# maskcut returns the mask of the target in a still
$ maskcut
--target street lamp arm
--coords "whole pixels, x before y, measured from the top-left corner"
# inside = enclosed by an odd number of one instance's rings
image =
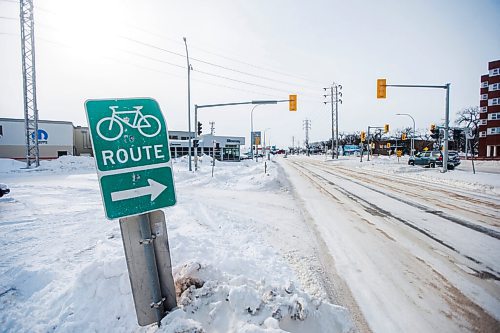
[[[415,135],[415,121],[413,117],[409,114],[405,113],[398,113],[395,115],[402,115],[407,116],[411,118],[413,123],[413,134],[411,140],[411,150],[410,155],[412,156],[414,155],[415,145],[414,141]]]

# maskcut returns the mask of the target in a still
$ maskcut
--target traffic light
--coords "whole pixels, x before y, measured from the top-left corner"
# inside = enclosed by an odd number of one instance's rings
[[[377,98],[380,99],[385,99],[386,97],[386,79],[377,79]]]
[[[430,131],[433,132],[435,131],[436,127],[436,125],[435,124],[431,124],[430,127]]]
[[[391,143],[387,142],[386,145],[387,148],[390,148],[391,147]]]
[[[289,111],[297,111],[297,95],[289,95]]]
[[[402,133],[401,137],[401,141],[402,139],[403,141],[407,139],[407,137],[406,133]]]
[[[201,135],[202,131],[202,124],[203,123],[199,122],[197,124],[197,134],[200,135]]]
[[[193,141],[193,147],[195,148],[199,146],[199,140],[195,139]]]
[[[384,133],[388,133],[389,131],[389,124],[385,124],[384,127]]]
[[[364,142],[366,139],[366,133],[363,131],[361,131],[360,136],[361,142]]]

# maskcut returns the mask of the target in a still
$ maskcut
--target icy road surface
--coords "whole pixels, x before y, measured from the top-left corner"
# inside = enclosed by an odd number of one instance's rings
[[[292,156],[287,159],[279,160],[288,174],[298,195],[312,218],[320,236],[325,242],[339,275],[344,279],[372,330],[376,332],[457,332],[461,331],[498,332],[500,313],[500,198],[495,189],[500,174],[491,175],[493,188],[480,184],[474,184],[474,175],[458,170],[440,176],[439,170],[384,163],[384,159],[361,163],[354,160],[330,160]]]

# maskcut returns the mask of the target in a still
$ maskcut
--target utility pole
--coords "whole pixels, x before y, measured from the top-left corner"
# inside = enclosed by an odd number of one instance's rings
[[[211,121],[213,122],[209,122],[209,123],[211,127],[211,135],[213,136],[215,132],[214,126],[215,124],[215,122]]]
[[[311,129],[311,121],[307,119],[306,118],[303,122],[303,127],[305,131],[305,143],[307,156],[309,156],[309,129]]]
[[[339,90],[342,90],[342,85],[333,82],[331,87],[327,88],[323,88],[326,93],[326,89],[330,89],[330,94],[323,94],[324,98],[330,97],[330,101],[325,101],[324,104],[331,104],[332,128],[331,126],[332,134],[332,159],[336,157],[338,159],[339,145],[339,141],[338,118],[338,103],[342,104],[342,92]],[[335,150],[333,143],[335,137]]]
[[[35,46],[34,33],[33,0],[20,0],[20,18],[21,36],[23,83],[24,102],[25,124],[26,160],[28,169],[33,163],[37,168],[39,164],[38,121],[38,114],[36,92]]]
[[[294,140],[295,142],[294,138],[295,139],[293,135],[292,137],[292,153],[293,155],[295,151],[295,147]]]

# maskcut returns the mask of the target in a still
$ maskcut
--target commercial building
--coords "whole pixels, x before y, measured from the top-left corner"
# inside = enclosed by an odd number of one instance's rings
[[[65,155],[73,155],[75,147],[74,142],[74,128],[72,122],[58,121],[38,120],[38,133],[39,153],[40,159],[53,159]],[[26,159],[26,136],[24,119],[18,119],[0,118],[0,158],[9,158],[22,160]]]
[[[480,97],[479,147],[478,156],[483,158],[494,159],[500,159],[500,60],[496,60],[488,63],[489,74],[481,76]]]
[[[64,155],[87,156],[93,156],[89,127],[75,126],[70,122],[60,121],[38,120],[38,138],[40,159],[54,159]],[[26,160],[26,143],[24,119],[0,118],[0,158],[8,158],[20,160]],[[197,137],[197,155],[207,154],[221,161],[240,161],[240,147],[245,144],[245,137],[215,136],[207,134]],[[169,131],[170,152],[173,159],[189,154],[189,138],[194,138],[194,132],[182,131]],[[193,139],[192,156],[195,153]]]
[[[245,145],[245,137],[221,136],[216,136],[209,134],[198,136],[195,143],[193,139],[192,146],[192,155],[194,155],[194,145],[197,144],[196,151],[198,155],[204,154],[212,156],[215,154],[215,159],[223,161],[240,161],[241,150],[241,146]],[[185,155],[188,155],[189,147],[189,132],[185,131],[169,131],[169,136],[171,156],[175,158]],[[195,134],[191,133],[191,137],[193,138]]]

